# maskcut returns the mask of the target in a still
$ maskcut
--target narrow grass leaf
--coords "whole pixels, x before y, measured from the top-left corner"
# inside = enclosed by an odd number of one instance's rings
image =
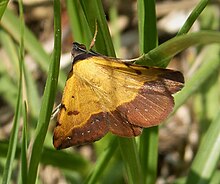
[[[38,167],[42,153],[43,145],[47,131],[50,119],[56,92],[59,72],[59,67],[61,51],[61,33],[60,6],[60,2],[59,0],[55,0],[54,3],[54,51],[50,64],[45,90],[43,97],[42,104],[40,112],[40,116],[39,118],[33,145],[29,167],[28,178],[28,183],[30,184],[34,184],[36,180],[37,173]]]
[[[182,27],[177,34],[177,36],[184,34],[186,34],[190,29],[194,23],[198,18],[199,16],[205,8],[207,5],[209,1],[210,0],[200,0],[200,1],[193,10],[190,14],[189,16]]]
[[[9,1],[10,0],[1,0],[0,3],[0,21],[4,13],[6,8]]]
[[[216,31],[199,31],[201,32],[191,33],[173,38],[166,42],[160,45],[159,46],[138,58],[134,60],[133,61],[138,64],[144,64],[142,65],[152,66],[165,67],[169,63],[168,59],[179,53],[185,49],[191,46],[196,45],[203,44],[220,43],[220,33]]]
[[[121,138],[119,138],[119,145],[122,155],[128,178],[128,183],[131,184],[140,183],[138,184],[143,184],[144,179],[143,178],[141,165],[140,160],[138,156],[139,156],[137,149],[137,145],[135,141],[135,139]]]
[[[87,47],[88,48],[93,36],[90,31],[88,23],[87,23],[85,15],[82,9],[81,5],[78,0],[74,1],[72,1],[66,0],[68,16],[71,17],[70,22],[71,32],[72,30],[74,41],[85,44]]]
[[[13,127],[11,133],[7,155],[7,158],[3,174],[2,184],[6,184],[10,183],[10,178],[11,176],[13,163],[15,155],[17,143],[18,137],[18,130],[20,117],[21,105],[21,99],[22,97],[21,92],[21,88],[22,80],[20,75],[19,82],[19,86],[18,91],[17,102],[14,119],[13,122]]]
[[[157,18],[156,17],[155,6],[155,1],[149,0],[139,0],[137,1],[138,15],[138,21],[139,39],[139,46],[140,52],[141,54],[149,52],[151,50],[157,46],[158,42],[157,30],[156,23]]]
[[[22,136],[21,153],[21,178],[22,184],[27,184],[27,107],[26,103],[24,103],[23,114],[23,123]]]
[[[210,183],[211,184],[217,184],[220,180],[220,171],[218,170],[216,170],[214,174]]]
[[[146,53],[148,52],[157,46],[158,42],[157,30],[156,23],[157,18],[156,17],[155,6],[155,1],[149,0],[138,0],[138,18],[139,40],[139,44],[140,54]],[[158,149],[158,127],[156,126],[157,127],[148,128],[143,130],[141,137],[140,135],[139,144],[139,153],[141,162],[143,178],[144,183],[148,184],[146,183],[152,184],[150,183],[155,183],[156,179],[157,171]]]
[[[95,47],[98,52],[105,55],[112,56],[114,57],[115,55],[114,49],[110,35],[106,20],[102,4],[100,0],[94,0],[86,1],[80,0],[80,2],[87,20],[91,32],[93,36],[94,35],[96,27],[96,23],[97,25],[98,32],[97,37],[95,43]],[[91,38],[91,40],[90,43],[92,40]]]
[[[89,162],[90,161],[85,160],[85,158],[77,153],[70,153],[62,151],[58,151],[53,148],[44,147],[41,157],[41,158],[40,162],[45,165],[51,165],[55,167],[59,167],[61,169],[73,171],[77,171],[78,172],[83,174],[81,175],[86,175],[91,166]],[[5,157],[7,156],[7,152],[9,145],[8,146],[8,141],[0,141],[0,148],[1,152],[0,153],[0,157]],[[20,159],[21,151],[21,146],[19,143],[16,148],[15,159]]]
[[[99,179],[101,175],[102,177],[103,172],[117,148],[118,143],[116,138],[113,138],[109,143],[110,147],[109,145],[99,157],[94,168],[93,168],[91,173],[90,174],[84,182],[86,184],[97,184]]]
[[[7,184],[11,182],[10,181],[12,171],[13,163],[15,156],[16,149],[17,147],[18,133],[20,117],[21,108],[22,98],[22,82],[23,70],[24,54],[23,37],[24,33],[23,28],[24,28],[23,15],[23,11],[21,3],[19,4],[20,20],[21,25],[20,30],[21,33],[20,38],[20,47],[19,66],[19,81],[18,92],[16,109],[13,124],[12,131],[9,142],[9,146],[8,150],[6,163],[3,174],[3,178],[2,182],[3,184]]]
[[[211,178],[213,175],[220,157],[220,109],[217,115],[216,113],[216,117],[211,124],[202,141],[195,158],[193,162],[187,179],[186,184],[192,184],[190,183],[199,184],[206,184],[210,183]]]

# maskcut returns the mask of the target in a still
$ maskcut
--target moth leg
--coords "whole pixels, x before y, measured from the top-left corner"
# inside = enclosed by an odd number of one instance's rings
[[[51,116],[50,120],[51,118],[51,120],[55,118],[55,117],[58,113],[60,110],[62,106],[61,102],[60,104],[58,104],[52,112]]]

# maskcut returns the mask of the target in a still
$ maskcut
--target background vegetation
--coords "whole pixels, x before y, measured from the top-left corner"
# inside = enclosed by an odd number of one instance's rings
[[[190,1],[159,1],[155,4],[153,0],[123,1],[110,1],[90,0],[66,1],[24,2],[10,3],[6,0],[2,0],[0,4],[0,15],[1,19],[0,30],[0,160],[0,178],[3,183],[117,183],[218,183],[220,179],[219,167],[220,145],[220,108],[219,70],[220,60],[219,5],[219,1],[212,1],[202,0],[198,2]],[[140,137],[133,139],[120,138],[109,134],[99,141],[91,145],[76,147],[60,151],[55,150],[52,145],[52,132],[55,125],[55,120],[50,121],[51,113],[56,104],[60,103],[60,98],[71,63],[70,52],[73,40],[82,43],[88,47],[94,34],[96,21],[98,26],[98,32],[94,50],[105,55],[127,58],[137,58],[136,63],[150,66],[169,67],[181,70],[184,74],[186,82],[183,90],[175,95],[175,107],[173,115],[159,127],[145,129]],[[180,16],[182,11],[186,20],[177,19],[174,24],[175,30],[170,32],[168,24]],[[164,19],[168,17],[173,13],[173,18]],[[187,51],[182,51],[190,47]]]

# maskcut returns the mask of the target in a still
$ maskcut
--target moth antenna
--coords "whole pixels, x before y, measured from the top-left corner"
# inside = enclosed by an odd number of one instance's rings
[[[57,105],[53,111],[52,112],[50,120],[51,118],[51,120],[54,119],[55,116],[57,115],[61,108],[61,102],[58,106]]]
[[[95,44],[97,34],[98,30],[97,20],[96,19],[95,26],[95,30],[94,35],[89,47],[89,50],[92,49],[92,48]]]

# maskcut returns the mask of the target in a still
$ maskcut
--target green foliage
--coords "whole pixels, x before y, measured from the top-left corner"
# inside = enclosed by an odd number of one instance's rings
[[[5,65],[0,61],[0,85],[5,87],[0,89],[0,95],[15,113],[10,140],[0,140],[0,159],[4,169],[2,173],[2,183],[10,183],[14,163],[19,165],[21,179],[16,182],[29,183],[37,183],[39,164],[52,165],[60,169],[70,183],[140,183],[150,184],[155,182],[157,178],[158,140],[158,127],[146,129],[140,138],[134,139],[117,138],[110,135],[105,136],[102,140],[94,144],[94,148],[97,158],[95,164],[77,153],[69,151],[58,151],[46,146],[47,136],[52,139],[51,133],[48,128],[57,90],[62,90],[65,82],[66,76],[63,71],[59,71],[59,64],[61,52],[61,28],[60,1],[54,0],[54,49],[51,57],[44,50],[42,45],[24,23],[21,2],[19,2],[20,9],[20,19],[10,10],[6,8],[7,1],[0,2],[0,18],[2,14],[0,33],[0,40],[1,46],[10,59],[14,67],[13,72],[15,76],[10,76]],[[188,174],[183,178],[177,179],[175,183],[206,183],[219,181],[217,166],[220,155],[220,137],[219,96],[219,84],[218,77],[220,62],[220,32],[212,31],[206,27],[206,31],[201,31],[194,33],[187,33],[200,14],[207,7],[207,1],[200,1],[192,12],[177,36],[158,46],[156,23],[155,2],[151,0],[138,0],[138,17],[140,57],[133,60],[135,63],[150,66],[166,67],[174,56],[190,46],[203,45],[206,49],[204,53],[201,66],[188,79],[186,75],[186,84],[182,91],[175,95],[175,107],[174,112],[186,102],[192,95],[196,96],[195,101],[201,98],[206,102],[203,107],[200,103],[194,108],[202,123],[208,119],[211,125],[204,128],[203,124],[202,140],[197,153]],[[93,37],[97,24],[98,32],[94,49],[98,52],[110,56],[116,56],[102,5],[101,0],[78,1],[66,1],[67,11],[70,18],[71,31],[76,41],[83,43],[88,47]],[[24,63],[24,51],[32,56],[38,66],[47,76],[46,86],[43,93],[43,97],[41,101],[36,81]],[[109,18],[117,19],[117,5],[116,0],[112,5],[112,14]],[[20,120],[23,120],[22,141],[18,143],[18,131]],[[213,29],[218,28],[219,17],[214,17],[215,21]],[[117,32],[116,42],[118,48],[120,44],[120,33]],[[27,162],[27,148],[30,148],[30,162]],[[206,21],[205,15],[200,17],[202,21]],[[212,77],[212,84],[206,85]],[[22,161],[16,163],[14,159]],[[27,94],[25,100],[23,94]],[[212,43],[218,43],[207,46]]]

